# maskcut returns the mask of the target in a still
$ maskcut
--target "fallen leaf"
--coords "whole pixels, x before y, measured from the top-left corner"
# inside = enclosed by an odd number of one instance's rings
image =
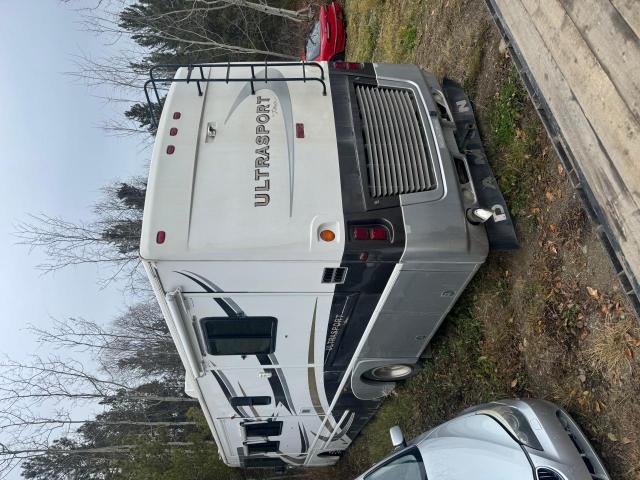
[[[557,233],[557,226],[554,224],[550,224],[549,226],[549,230],[553,233]]]
[[[613,442],[617,442],[618,440],[617,436],[616,435],[612,433],[608,433],[607,436],[609,440]]]
[[[547,191],[546,193],[546,197],[549,202],[553,202],[554,200],[554,196],[552,192]]]
[[[595,299],[597,299],[599,295],[598,292],[598,290],[587,286],[587,291],[590,296]]]
[[[518,382],[517,378],[514,378],[511,382],[511,388],[515,388],[516,387]]]
[[[582,383],[586,382],[586,375],[582,374],[581,373],[578,377],[579,379]]]
[[[627,438],[626,436],[622,438],[622,444],[624,445],[628,445],[626,444],[632,443],[632,441],[628,436]]]
[[[600,403],[596,400],[594,403],[595,411],[598,413],[602,412],[601,411]]]
[[[563,167],[562,164],[559,163],[557,166],[558,172],[560,175],[564,175],[564,171],[565,172]]]

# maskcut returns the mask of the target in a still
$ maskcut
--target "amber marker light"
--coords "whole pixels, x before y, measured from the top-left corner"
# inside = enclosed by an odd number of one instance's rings
[[[326,229],[321,231],[319,235],[322,240],[328,242],[330,242],[334,240],[336,236],[335,237],[335,233],[331,230]]]

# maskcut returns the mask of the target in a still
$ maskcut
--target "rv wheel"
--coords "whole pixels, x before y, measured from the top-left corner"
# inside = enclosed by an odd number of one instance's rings
[[[385,365],[372,368],[361,375],[366,379],[381,382],[390,382],[402,380],[409,378],[415,374],[417,367],[413,365],[399,364],[393,365]]]

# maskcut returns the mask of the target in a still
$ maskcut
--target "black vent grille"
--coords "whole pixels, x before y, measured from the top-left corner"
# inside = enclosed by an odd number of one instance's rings
[[[336,268],[325,268],[323,272],[322,279],[322,283],[333,283],[340,284],[344,283],[346,278],[347,272],[347,268],[343,267]]]
[[[374,198],[386,197],[431,190],[436,187],[432,163],[428,153],[428,146],[419,112],[414,95],[410,90],[378,87],[369,85],[356,85],[355,89],[363,130],[370,196]]]
[[[537,476],[538,480],[562,480],[562,479],[558,473],[553,470],[546,468],[540,468],[538,469],[537,470]]]
[[[565,413],[559,410],[555,412],[559,420],[583,461],[593,480],[604,480],[609,478],[599,465],[594,453],[588,445],[582,445],[582,436],[577,427],[575,427],[570,418]],[[595,468],[597,464],[599,468]]]

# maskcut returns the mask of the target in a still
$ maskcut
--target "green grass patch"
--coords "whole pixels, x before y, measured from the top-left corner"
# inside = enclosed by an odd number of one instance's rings
[[[363,43],[364,49],[362,53],[363,57],[368,59],[372,57],[377,46],[378,41],[380,32],[380,19],[376,16],[372,16],[369,21],[364,30],[365,30],[364,45]]]
[[[413,25],[402,26],[399,32],[400,46],[405,55],[409,55],[412,54],[416,46],[417,40],[417,27]]]
[[[355,61],[377,61],[393,63],[412,61],[419,42],[420,33],[418,20],[421,10],[420,1],[408,5],[396,0],[351,0],[346,2],[345,8],[348,13],[348,24],[347,31],[348,43],[346,57]]]
[[[516,73],[512,72],[500,89],[494,103],[489,107],[488,118],[489,132],[486,144],[495,160],[495,170],[499,185],[512,212],[516,214],[526,211],[527,201],[540,172],[544,169],[544,160],[539,153],[539,144],[537,140],[540,133],[540,127],[538,122],[531,118],[525,118],[525,107],[528,95]]]
[[[489,121],[491,136],[492,147],[498,150],[503,150],[512,146],[515,142],[518,131],[526,97],[526,93],[515,73],[508,77],[507,81],[502,85],[498,94],[496,102],[490,107]]]

